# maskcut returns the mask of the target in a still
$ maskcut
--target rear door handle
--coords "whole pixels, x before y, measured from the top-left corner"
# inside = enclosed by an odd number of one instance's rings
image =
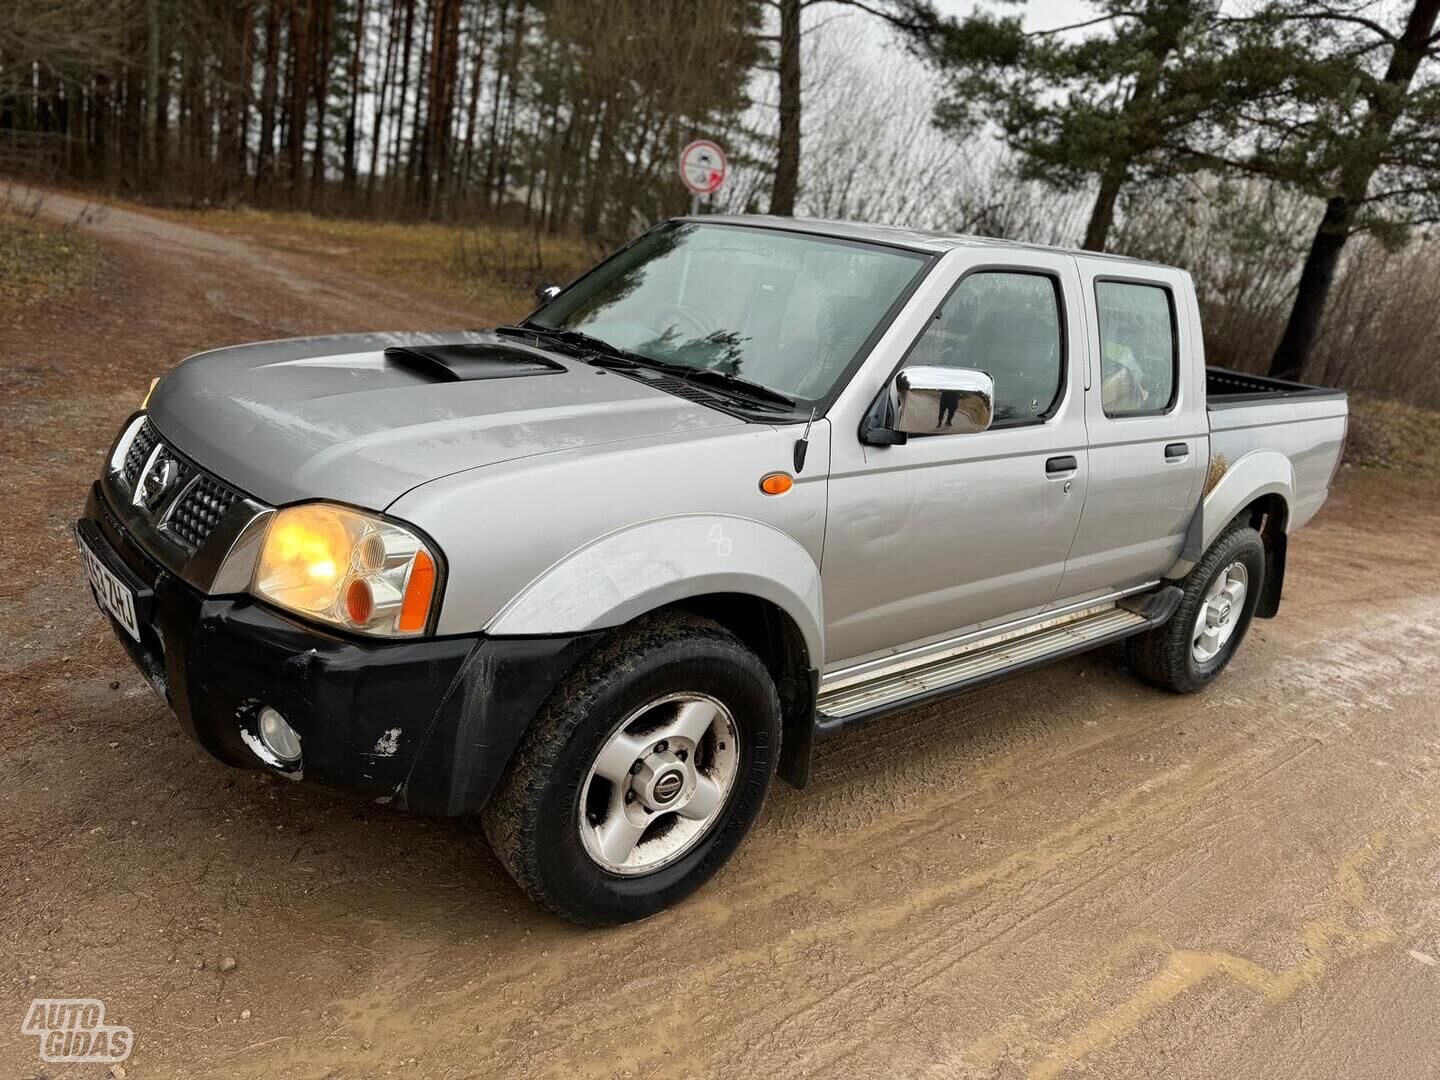
[[[1165,448],[1165,457],[1168,462],[1179,462],[1188,458],[1189,452],[1188,444],[1180,442],[1168,444]]]
[[[1057,477],[1076,472],[1078,468],[1078,460],[1073,454],[1048,458],[1046,462],[1046,471],[1048,476]]]

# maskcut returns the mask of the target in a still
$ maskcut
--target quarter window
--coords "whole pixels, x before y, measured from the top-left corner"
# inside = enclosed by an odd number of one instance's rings
[[[1102,281],[1095,283],[1101,344],[1102,402],[1105,413],[1111,417],[1164,412],[1173,404],[1176,379],[1176,328],[1169,290],[1162,287],[1124,282]]]
[[[1047,416],[1060,392],[1063,350],[1058,289],[1054,279],[1037,273],[985,271],[970,274],[953,291],[911,353],[906,364],[978,369],[989,374],[995,383],[993,427],[1033,421]]]

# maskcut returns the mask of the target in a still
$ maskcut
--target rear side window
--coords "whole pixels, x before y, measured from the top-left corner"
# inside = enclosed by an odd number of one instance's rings
[[[1101,343],[1102,403],[1106,415],[1113,417],[1163,413],[1173,405],[1176,385],[1177,337],[1173,303],[1168,289],[1159,286],[1113,281],[1098,281],[1095,285]]]
[[[1049,413],[1061,390],[1063,344],[1057,283],[1043,274],[1001,271],[983,271],[970,274],[955,288],[911,353],[905,364],[969,368],[987,372],[995,382],[993,426],[1039,420]]]

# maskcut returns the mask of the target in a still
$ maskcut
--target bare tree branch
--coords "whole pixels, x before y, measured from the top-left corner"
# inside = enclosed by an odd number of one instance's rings
[[[912,31],[920,29],[923,25],[916,20],[904,18],[896,13],[872,6],[860,0],[802,0],[801,7],[806,8],[823,3],[834,4],[851,7],[883,20],[895,28]]]
[[[1025,36],[1029,38],[1050,36],[1105,23],[1124,17],[1138,17],[1140,12],[1132,10],[1125,10],[1112,12],[1090,19],[1062,26],[1026,32]]]
[[[1253,24],[1267,22],[1340,22],[1361,26],[1380,36],[1385,43],[1393,45],[1399,38],[1398,34],[1374,20],[1350,13],[1319,10],[1293,13],[1270,13],[1242,16],[1218,16],[1217,24],[1234,25]]]

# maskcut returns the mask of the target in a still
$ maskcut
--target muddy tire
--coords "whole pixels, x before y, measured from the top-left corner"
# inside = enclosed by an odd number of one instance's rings
[[[1184,596],[1173,617],[1163,625],[1126,641],[1127,658],[1133,670],[1149,681],[1180,694],[1201,690],[1225,668],[1247,632],[1262,591],[1266,556],[1260,534],[1243,522],[1233,523],[1221,534],[1183,582]]]
[[[499,859],[525,892],[548,910],[582,925],[608,925],[642,919],[676,903],[697,889],[727,861],[754,822],[776,769],[780,735],[780,706],[775,686],[763,663],[732,634],[715,622],[683,612],[665,612],[636,621],[597,646],[546,701],[482,815],[484,829]]]

